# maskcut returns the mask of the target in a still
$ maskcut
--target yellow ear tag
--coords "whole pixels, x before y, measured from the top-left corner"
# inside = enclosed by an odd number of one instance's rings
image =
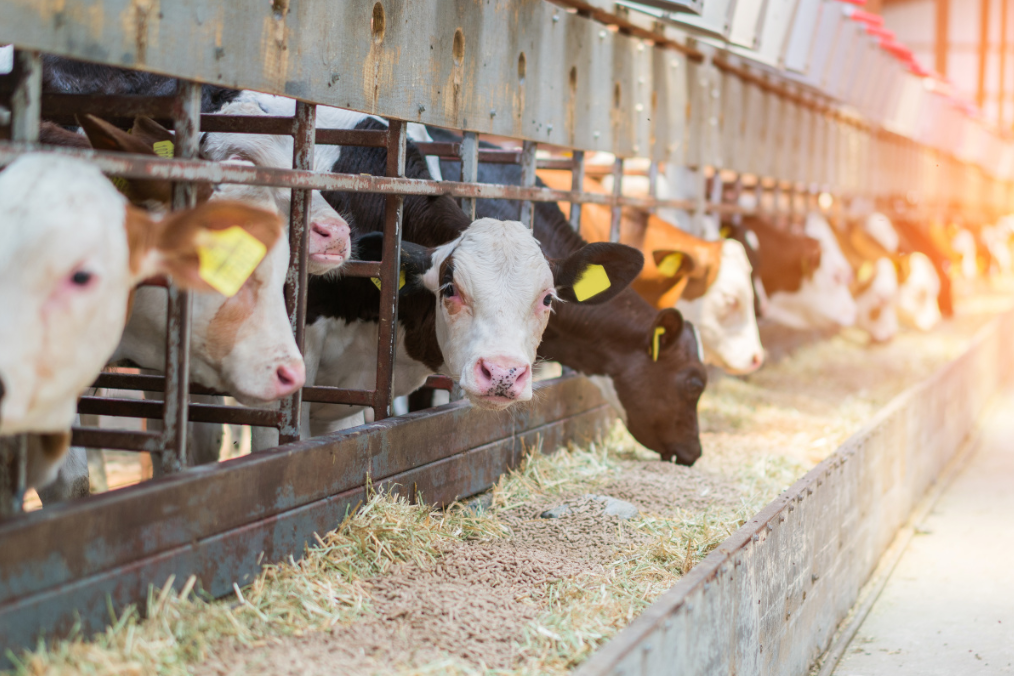
[[[594,264],[590,264],[582,273],[573,286],[573,290],[576,298],[580,302],[592,297],[610,288],[611,284],[605,269],[602,265]]]
[[[722,226],[719,234],[722,239],[728,239],[731,234],[731,228],[728,226]]]
[[[659,346],[660,338],[666,331],[665,327],[660,326],[655,327],[652,343],[652,360],[657,362],[659,354]]]
[[[157,156],[167,159],[170,159],[174,157],[174,145],[172,141],[160,141],[153,144],[152,148]]]
[[[399,274],[399,291],[405,286],[406,282],[406,275],[404,270],[401,270]],[[381,290],[382,284],[380,278],[375,277],[371,277],[370,280],[375,285],[378,290]]]
[[[267,247],[258,239],[239,226],[234,226],[221,230],[201,230],[195,239],[199,261],[199,276],[213,288],[228,297],[234,296],[253,272],[267,253]]]
[[[857,280],[860,284],[864,284],[872,279],[874,275],[874,264],[869,261],[864,261],[857,272]]]
[[[683,260],[684,254],[679,252],[675,252],[665,256],[657,266],[659,273],[665,277],[675,277],[680,268]]]
[[[108,178],[116,188],[120,192],[126,195],[128,191],[128,183],[124,178],[120,177],[113,176]]]

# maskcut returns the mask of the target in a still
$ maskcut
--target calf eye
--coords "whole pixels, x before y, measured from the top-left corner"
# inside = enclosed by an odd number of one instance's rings
[[[694,398],[699,397],[703,392],[705,388],[704,382],[698,378],[694,377],[686,381],[684,388],[687,396]]]
[[[442,297],[446,298],[450,298],[456,296],[456,291],[455,287],[453,283],[446,283],[441,287],[441,291]]]
[[[543,302],[544,306],[548,307],[551,306],[553,298],[552,294],[548,294],[544,297]]]
[[[93,273],[81,270],[80,270],[73,273],[70,280],[73,285],[80,287],[85,287],[93,280]]]

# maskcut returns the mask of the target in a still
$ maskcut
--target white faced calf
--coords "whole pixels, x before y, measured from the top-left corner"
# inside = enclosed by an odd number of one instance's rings
[[[52,478],[67,449],[78,396],[92,383],[113,353],[128,316],[131,292],[137,283],[150,276],[169,273],[179,285],[211,290],[201,275],[199,253],[208,234],[236,227],[270,250],[282,230],[276,214],[233,202],[219,202],[172,214],[158,222],[133,207],[94,166],[80,160],[44,155],[27,155],[13,162],[0,177],[0,435],[31,433],[52,436],[34,447],[29,459],[29,485],[41,486]]]
[[[703,345],[705,362],[719,367],[732,374],[743,375],[757,370],[763,364],[764,352],[761,343],[754,308],[754,293],[751,275],[752,269],[744,247],[740,242],[727,238],[723,243],[721,265],[716,279],[703,296],[692,301],[682,300],[676,306],[686,319],[699,329]]]

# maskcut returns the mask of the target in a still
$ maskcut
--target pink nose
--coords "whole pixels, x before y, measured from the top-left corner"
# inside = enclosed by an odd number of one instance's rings
[[[763,355],[759,352],[754,354],[752,358],[751,363],[752,368],[758,368],[762,365],[763,361]]]
[[[531,376],[530,364],[507,358],[480,358],[475,365],[474,372],[476,387],[483,396],[498,397],[510,399],[517,399],[524,390]]]
[[[347,222],[341,218],[326,217],[313,220],[310,227],[309,255],[336,255],[345,256],[349,249],[350,228]]]
[[[305,367],[301,361],[297,361],[291,363],[278,366],[275,371],[275,398],[283,398],[292,395],[302,387],[305,381]]]

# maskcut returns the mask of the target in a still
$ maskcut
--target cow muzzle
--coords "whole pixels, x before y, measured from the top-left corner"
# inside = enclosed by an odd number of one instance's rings
[[[531,397],[531,388],[532,376],[530,363],[514,358],[502,357],[481,357],[476,360],[468,378],[463,378],[461,385],[471,401],[480,407],[494,409],[503,409],[518,401],[528,401]]]

